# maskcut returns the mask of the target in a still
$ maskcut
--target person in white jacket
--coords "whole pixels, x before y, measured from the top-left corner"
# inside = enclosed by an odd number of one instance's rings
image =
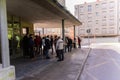
[[[56,44],[56,46],[58,57],[58,61],[63,61],[64,59],[64,52],[63,54],[64,46],[64,42],[59,36]]]

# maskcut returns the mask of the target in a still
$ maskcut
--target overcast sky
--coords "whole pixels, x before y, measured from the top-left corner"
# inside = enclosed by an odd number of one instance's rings
[[[97,0],[66,0],[66,6],[69,11],[73,14],[74,14],[74,5],[79,4],[81,4],[85,2],[93,2]]]

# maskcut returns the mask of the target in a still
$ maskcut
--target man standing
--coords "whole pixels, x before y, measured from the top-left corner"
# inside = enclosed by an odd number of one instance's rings
[[[50,44],[50,40],[48,35],[45,39],[45,43],[44,50],[46,59],[50,59],[49,54]]]
[[[81,40],[79,36],[78,39],[78,47],[81,48]]]
[[[23,38],[22,42],[23,54],[24,57],[29,56],[29,37],[27,33]]]
[[[58,52],[57,51],[58,57],[58,61],[63,61],[64,59],[64,52],[63,54],[64,47],[64,42],[63,41],[59,36],[56,44],[56,48]]]
[[[34,53],[34,45],[33,34],[30,34],[29,37],[29,50],[30,58],[33,60],[35,58]]]

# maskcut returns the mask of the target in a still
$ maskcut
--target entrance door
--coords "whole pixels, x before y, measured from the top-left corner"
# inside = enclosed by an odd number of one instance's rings
[[[20,23],[19,18],[13,17],[12,18],[9,22],[8,20],[8,34],[9,44],[10,54],[11,58],[15,58],[21,55],[20,48],[20,33],[21,35],[20,30]]]

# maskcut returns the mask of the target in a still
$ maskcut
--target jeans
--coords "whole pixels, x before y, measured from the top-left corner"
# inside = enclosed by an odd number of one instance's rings
[[[57,50],[58,52],[58,60],[64,60],[64,55],[63,50]]]
[[[49,54],[47,53],[49,53],[49,49],[47,49],[46,48],[45,53],[46,58],[49,58]]]

